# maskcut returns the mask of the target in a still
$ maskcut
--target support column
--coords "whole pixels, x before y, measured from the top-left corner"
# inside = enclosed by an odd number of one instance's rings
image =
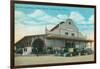
[[[79,49],[81,45],[80,44],[80,40],[79,43]],[[78,55],[80,56],[81,54],[79,51]]]
[[[73,41],[69,42],[71,43],[70,53],[71,52],[70,56],[73,56],[72,51],[73,53]]]
[[[85,42],[85,49],[87,46],[87,42]]]
[[[88,48],[91,48],[90,43],[89,41],[88,44]]]
[[[88,44],[88,42],[85,42],[85,50],[87,48]],[[87,55],[87,53],[85,51],[85,55]]]
[[[23,47],[22,50],[22,55],[25,55],[25,52]]]
[[[90,42],[90,47],[92,50],[92,42]]]

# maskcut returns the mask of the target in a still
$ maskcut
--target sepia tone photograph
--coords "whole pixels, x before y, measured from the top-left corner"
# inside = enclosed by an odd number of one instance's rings
[[[12,25],[13,31],[12,33],[14,37],[11,39],[13,39],[13,43],[11,47],[13,47],[11,52],[13,52],[13,58],[12,56],[14,66],[16,67],[32,66],[45,65],[43,66],[48,65],[49,67],[50,63],[52,65],[66,64],[89,63],[95,63],[96,57],[96,34],[95,28],[96,20],[95,21],[96,16],[95,11],[96,13],[95,6],[81,5],[63,4],[46,3],[34,2],[15,1],[13,4],[13,20]]]

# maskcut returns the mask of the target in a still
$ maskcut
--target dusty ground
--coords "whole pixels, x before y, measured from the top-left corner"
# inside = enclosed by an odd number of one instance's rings
[[[34,56],[19,56],[15,57],[15,65],[28,65],[41,64],[45,64],[50,63],[48,64],[53,63],[62,63],[75,62],[89,61],[93,61],[94,60],[94,56],[92,55],[87,55],[85,56],[80,56],[68,57],[54,56],[38,56],[40,57]]]

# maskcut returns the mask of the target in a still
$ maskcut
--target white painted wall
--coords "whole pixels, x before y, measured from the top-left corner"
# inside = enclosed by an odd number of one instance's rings
[[[23,49],[23,55],[27,55],[31,54],[32,50],[32,47],[24,47]],[[25,52],[24,50],[25,48],[26,50]]]

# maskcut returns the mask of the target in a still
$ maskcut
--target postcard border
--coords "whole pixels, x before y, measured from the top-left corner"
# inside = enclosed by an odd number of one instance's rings
[[[10,13],[11,19],[10,17],[11,25],[10,24],[11,28],[10,27],[11,30],[11,34],[10,32],[11,35],[10,36],[11,42],[10,40],[11,45],[10,50],[10,58],[11,56],[10,61],[10,67],[11,69],[18,68],[22,68],[35,67],[39,67],[50,66],[54,66],[67,65],[72,65],[81,64],[85,64],[96,63],[96,6],[94,5],[88,5],[74,4],[70,4],[60,3],[56,3],[42,2],[28,1],[11,1],[11,7],[10,5],[11,10],[10,8],[11,12]],[[15,3],[22,4],[30,4],[43,5],[57,6],[63,6],[76,7],[81,7],[90,8],[94,8],[94,12],[95,16],[94,21],[94,43],[95,41],[94,46],[95,44],[94,48],[95,52],[94,57],[94,61],[81,62],[77,62],[65,63],[58,63],[54,64],[56,63],[52,64],[43,64],[33,65],[29,65],[15,66],[14,62],[15,63],[14,59],[15,61],[14,57],[15,59],[14,52],[14,45],[15,47],[14,40],[15,40],[14,35],[14,26],[15,28],[14,23],[14,8],[15,10],[14,5]]]

